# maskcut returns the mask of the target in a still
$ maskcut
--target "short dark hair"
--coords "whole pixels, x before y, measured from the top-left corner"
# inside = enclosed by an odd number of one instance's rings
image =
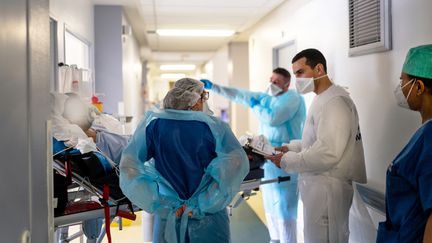
[[[290,83],[291,75],[288,70],[285,69],[280,67],[277,67],[277,68],[273,70],[273,74],[274,73],[281,75],[285,78],[287,84],[289,81]]]
[[[327,69],[326,60],[324,56],[320,51],[316,49],[310,48],[311,49],[306,49],[302,51],[295,55],[293,59],[292,58],[292,63],[293,63],[300,59],[304,57],[306,58],[306,65],[311,66],[309,67],[314,68],[317,64],[321,63],[324,67],[324,70],[327,74]]]
[[[410,79],[422,80],[424,84],[428,89],[432,90],[432,79],[420,77],[407,74]]]

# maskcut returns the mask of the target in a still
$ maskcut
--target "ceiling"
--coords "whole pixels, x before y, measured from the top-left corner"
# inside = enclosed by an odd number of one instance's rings
[[[124,6],[126,15],[132,27],[132,30],[141,47],[141,56],[155,63],[162,63],[191,62],[199,65],[211,58],[212,54],[225,44],[231,41],[246,41],[248,38],[248,30],[262,18],[286,0],[185,0],[181,1],[177,0],[93,0],[94,4],[103,5],[120,5]],[[237,33],[230,37],[161,37],[154,32],[158,29],[226,29],[233,30]]]

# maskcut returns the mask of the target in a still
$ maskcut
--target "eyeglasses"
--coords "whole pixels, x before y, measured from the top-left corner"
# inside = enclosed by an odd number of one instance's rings
[[[209,98],[209,92],[205,91],[203,91],[203,93],[201,95],[201,99],[204,100],[208,100]]]

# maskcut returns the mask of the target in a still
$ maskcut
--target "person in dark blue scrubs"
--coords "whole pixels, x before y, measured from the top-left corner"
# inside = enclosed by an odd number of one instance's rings
[[[163,109],[153,109],[148,111],[122,154],[120,165],[120,185],[125,195],[136,205],[148,213],[155,213],[155,219],[153,233],[153,243],[198,243],[202,242],[211,243],[227,243],[231,241],[230,237],[229,220],[226,208],[233,198],[239,191],[241,183],[249,171],[249,163],[245,152],[227,124],[215,117],[211,116],[206,104],[208,97],[208,92],[204,90],[204,85],[196,79],[184,78],[177,81],[165,97],[163,103]]]
[[[377,239],[378,243],[405,242],[413,243],[418,242],[432,242],[432,141],[432,45],[425,45],[410,49],[408,53],[402,70],[401,79],[394,92],[399,106],[421,113],[422,125],[415,133],[408,143],[392,162],[387,170],[386,189],[386,221],[379,224]]]

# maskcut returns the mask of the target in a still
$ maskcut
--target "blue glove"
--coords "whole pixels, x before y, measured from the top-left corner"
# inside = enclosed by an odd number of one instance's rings
[[[249,101],[249,106],[252,108],[257,105],[260,104],[260,101],[253,97],[251,97]]]
[[[207,89],[212,89],[213,85],[213,84],[210,80],[204,79],[200,79],[201,82],[204,83],[204,88]]]

